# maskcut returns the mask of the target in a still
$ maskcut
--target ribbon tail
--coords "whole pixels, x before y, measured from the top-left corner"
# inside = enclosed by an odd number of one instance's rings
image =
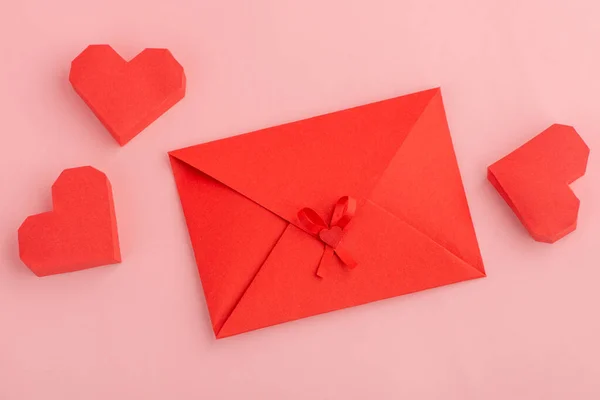
[[[342,248],[338,247],[334,251],[337,256],[347,268],[352,269],[354,269],[357,265],[357,263],[352,257],[349,253]]]
[[[316,271],[316,275],[320,278],[324,278],[326,274],[327,268],[327,264],[333,259],[334,255],[334,250],[330,247],[325,245],[325,249],[323,254],[320,260],[318,267]]]

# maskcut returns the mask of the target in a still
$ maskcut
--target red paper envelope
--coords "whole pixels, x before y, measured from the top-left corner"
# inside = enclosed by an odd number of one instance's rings
[[[439,89],[433,89],[170,152],[171,162],[215,334],[220,338],[280,323],[400,295],[485,276],[484,268],[461,180]]]

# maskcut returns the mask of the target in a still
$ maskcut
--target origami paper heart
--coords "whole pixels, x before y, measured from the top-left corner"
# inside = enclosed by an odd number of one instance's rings
[[[52,186],[53,211],[30,216],[24,221],[18,231],[18,235],[21,260],[38,276],[43,276],[80,270],[120,262],[121,260],[111,186],[105,174],[88,166],[64,170]]]
[[[325,243],[331,247],[335,249],[338,245],[342,239],[343,231],[341,227],[337,226],[334,226],[328,229],[323,229],[319,234],[319,238]]]
[[[124,145],[184,97],[186,82],[184,70],[167,49],[145,49],[128,63],[108,45],[90,45],[72,63],[69,78],[72,86],[121,146]]]
[[[568,185],[584,175],[590,150],[573,127],[555,124],[516,150],[488,168],[488,179],[510,206],[534,239],[538,241],[551,243],[555,242],[576,229],[579,206],[580,202]]]

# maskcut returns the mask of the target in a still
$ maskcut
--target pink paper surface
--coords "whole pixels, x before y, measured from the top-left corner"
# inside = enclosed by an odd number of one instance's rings
[[[593,1],[497,0],[324,0],[122,1],[29,0],[5,2],[0,17],[0,112],[2,116],[0,163],[0,400],[212,399],[358,399],[531,400],[596,399],[600,397],[600,320],[598,316],[600,269],[600,171],[594,151],[600,148],[600,115],[598,111],[600,6]],[[489,277],[290,323],[219,341],[214,339],[166,151],[420,90],[441,85],[455,148]],[[18,260],[17,229],[26,216],[50,209],[50,185],[64,168],[92,164],[111,177],[123,260],[119,265],[38,279]],[[586,175],[572,186],[581,201],[578,230],[552,245],[534,242],[486,178],[486,167],[555,122],[573,125],[592,150]],[[68,83],[70,61],[90,43],[108,43],[128,59],[147,47],[168,47],[187,71],[186,99],[162,116],[127,146],[121,149]]]

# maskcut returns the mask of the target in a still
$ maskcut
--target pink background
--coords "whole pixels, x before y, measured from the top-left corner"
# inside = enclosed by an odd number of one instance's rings
[[[0,22],[0,112],[2,116],[0,155],[0,396],[1,400],[210,399],[525,399],[600,399],[599,247],[600,227],[600,168],[594,150],[600,148],[599,78],[600,6],[593,0],[252,0],[101,0],[3,0]],[[219,341],[213,337],[166,151],[438,85],[442,87],[457,153],[489,277],[299,321]],[[64,168],[91,164],[107,173],[113,184],[124,261],[121,265],[38,279],[19,261],[16,231],[25,216],[50,209],[50,186]],[[593,150],[587,175],[573,186],[582,201],[578,231],[552,246],[533,242],[485,178],[486,166],[556,121],[574,125]],[[186,68],[189,92],[184,100],[124,148],[120,148],[71,89],[67,77],[71,60],[89,43],[109,43],[128,59],[146,47],[168,47]]]

